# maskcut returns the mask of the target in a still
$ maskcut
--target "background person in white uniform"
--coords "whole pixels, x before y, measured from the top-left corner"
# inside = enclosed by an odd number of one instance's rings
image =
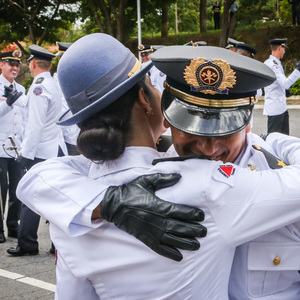
[[[286,90],[290,88],[300,77],[300,64],[299,60],[296,64],[295,69],[287,78],[286,76],[280,60],[282,59],[285,53],[286,49],[288,49],[287,44],[286,46],[287,39],[281,39],[277,38],[269,41],[272,53],[269,57],[264,63],[275,73],[276,77],[276,81],[272,84],[265,88],[265,100],[263,114],[268,116],[267,133],[276,132],[283,133],[289,135],[289,114],[287,109],[286,94]]]
[[[289,176],[291,167],[284,169],[274,176],[270,171],[265,176],[227,164],[195,160],[180,163],[164,162],[151,171],[164,171],[188,172],[176,186],[164,191],[159,191],[158,195],[173,199],[184,198],[188,204],[201,205],[214,215],[205,218],[210,227],[211,235],[202,240],[207,246],[192,254],[184,252],[184,258],[180,264],[165,259],[152,257],[153,252],[144,251],[135,240],[127,237],[120,231],[114,235],[115,229],[108,223],[100,224],[91,222],[91,213],[99,201],[97,194],[105,182],[109,184],[124,180],[125,173],[128,182],[136,169],[129,166],[135,161],[136,166],[149,156],[144,152],[141,161],[134,148],[125,151],[117,164],[104,164],[98,167],[82,157],[56,160],[51,160],[32,169],[23,179],[19,191],[23,196],[22,200],[31,205],[40,213],[49,195],[40,184],[45,181],[51,192],[51,199],[56,199],[63,207],[65,203],[69,203],[66,221],[63,210],[59,210],[60,216],[51,212],[51,204],[45,212],[50,219],[52,237],[56,238],[58,253],[76,277],[92,283],[100,297],[105,294],[109,298],[127,297],[134,299],[146,295],[151,299],[175,295],[181,299],[191,297],[205,299],[226,299],[228,280],[235,245],[287,222],[287,216],[297,214],[289,200],[285,204],[291,204],[293,208],[285,206],[287,215],[276,220],[278,209],[282,211],[282,201],[270,201],[278,191],[282,192],[282,181],[277,179]],[[216,132],[216,136],[222,136],[234,131],[237,138],[244,142],[246,128],[250,119],[253,106],[252,98],[255,94],[255,90],[272,81],[275,76],[258,62],[251,62],[256,74],[250,69],[247,73],[247,60],[220,48],[208,47],[202,51],[188,50],[183,47],[172,47],[172,55],[162,52],[156,57],[157,61],[166,62],[172,66],[164,71],[170,75],[168,90],[163,97],[163,111],[165,116],[172,125],[172,131],[178,132],[176,142],[180,135],[190,136],[177,131],[175,125],[182,128],[182,122],[188,121],[185,125],[184,131],[202,134]],[[184,66],[178,66],[176,58],[181,62],[185,59],[186,69],[191,68],[190,76],[196,75],[195,60],[205,54],[210,59],[210,55],[230,62],[230,68],[237,72],[236,77],[248,75],[247,80],[238,82],[234,88],[230,89],[228,98],[214,95],[219,101],[213,103],[222,107],[207,109],[185,104],[193,100],[204,101],[205,94],[191,91],[183,76]],[[68,82],[63,82],[62,87],[67,99],[73,108],[75,115],[63,124],[81,121],[95,113],[112,95],[96,95],[93,105],[78,103],[75,108],[78,93],[72,89]],[[106,196],[102,209],[102,214],[106,220],[122,225],[122,206],[113,195],[115,201],[108,201],[114,190],[121,193],[125,192],[139,199],[138,193],[130,193],[130,184],[122,188],[112,188]],[[71,62],[78,62],[77,55],[81,55],[80,48],[87,45],[88,38],[80,41],[60,67],[64,79],[67,72],[73,74]],[[100,143],[90,149],[85,142],[80,147],[88,158],[92,153],[96,160],[102,160]],[[55,179],[57,185],[67,186],[69,181],[76,185],[76,193],[71,189],[64,189],[63,193],[57,194],[58,189],[48,184],[55,173],[63,176]],[[293,181],[297,175],[297,167],[288,179],[291,189],[285,190],[287,198],[298,195],[297,180]],[[97,118],[92,118],[81,124],[83,129],[83,137],[89,137],[88,131],[97,128]],[[218,60],[210,62],[203,59],[198,66],[205,76],[208,64],[213,70],[219,70]],[[244,150],[243,143],[232,152],[233,157],[225,153],[216,156],[232,159]],[[37,192],[41,201],[36,202],[28,201],[32,192]],[[199,118],[191,109],[208,113],[206,118]],[[156,289],[155,282],[161,282],[171,278],[171,282]],[[88,244],[92,250],[100,247],[99,251],[88,251],[77,247]],[[78,180],[81,173],[95,180],[83,180],[82,185]],[[123,252],[122,258],[117,261],[112,249]],[[223,78],[234,84],[226,64],[226,74]],[[223,107],[226,103],[239,105],[229,110]],[[68,213],[73,214],[73,225],[65,227],[70,220]],[[221,121],[215,123],[217,110]],[[268,182],[273,179],[278,183],[269,186]],[[140,276],[139,268],[143,268],[145,276]],[[109,61],[102,48],[103,60]],[[91,92],[91,86],[87,83],[85,90]],[[262,194],[269,187],[271,194]],[[137,203],[143,208],[143,202],[137,199]],[[93,134],[92,145],[95,141],[96,130]],[[243,207],[250,198],[251,205]],[[100,244],[95,237],[104,238]],[[229,118],[240,122],[226,122]],[[255,202],[264,199],[264,205]],[[261,152],[257,152],[260,159],[264,156]],[[85,190],[84,194],[78,193],[78,189]],[[208,200],[202,202],[200,194]],[[32,186],[42,189],[33,191]],[[209,86],[204,86],[205,91],[210,90]],[[115,242],[120,246],[111,248]],[[238,189],[234,195],[233,186]],[[85,219],[84,226],[78,226]],[[86,214],[81,216],[83,207]],[[189,118],[183,118],[185,114],[189,114]],[[65,168],[70,173],[61,172]],[[174,104],[179,110],[173,110]],[[114,93],[121,92],[114,88]],[[102,225],[99,230],[92,230]],[[124,287],[131,286],[130,291]],[[102,139],[103,143],[110,139]],[[75,168],[78,173],[71,172]],[[71,249],[66,248],[73,243]],[[97,259],[92,258],[94,252]],[[82,259],[78,263],[78,255]],[[298,218],[293,216],[290,221]],[[95,35],[90,39],[95,41]],[[120,227],[126,230],[126,225]],[[118,279],[118,285],[113,279]],[[69,238],[67,232],[73,236]],[[220,233],[223,238],[218,239]],[[194,262],[188,267],[190,261]],[[115,270],[119,276],[114,275]],[[119,279],[124,275],[124,280]]]
[[[7,191],[9,196],[7,205],[8,209],[6,223],[8,231],[7,234],[10,237],[17,238],[18,234],[18,223],[20,212],[20,202],[16,196],[16,187],[22,175],[21,168],[15,161],[15,151],[5,151],[2,146],[3,144],[7,147],[11,147],[10,141],[8,140],[8,136],[13,136],[17,146],[21,146],[25,105],[26,104],[25,89],[23,86],[15,81],[19,73],[22,56],[22,53],[18,50],[14,50],[1,53],[0,56],[0,67],[1,71],[0,80],[0,120],[1,124],[0,129],[0,141],[1,145],[0,150],[0,169],[1,195],[3,211],[0,212],[0,215],[3,216],[6,205]],[[0,244],[6,241],[4,233],[3,219],[1,216],[0,225]],[[7,92],[9,88],[9,97]]]
[[[29,69],[33,78],[33,82],[28,92],[27,112],[24,131],[24,137],[20,149],[20,156],[15,160],[23,167],[29,169],[35,164],[58,155],[58,140],[60,128],[56,123],[61,112],[61,93],[57,84],[50,73],[52,57],[56,57],[51,52],[37,45],[31,45],[29,48],[31,55],[29,59]],[[20,218],[20,222],[17,247],[8,249],[7,252],[13,256],[36,255],[39,253],[38,247],[37,234],[40,218],[40,216],[31,211],[26,205],[22,204]]]
[[[154,66],[148,71],[148,74],[154,87],[156,88],[162,93],[164,89],[164,82],[166,78],[166,75]],[[143,45],[143,44],[138,46],[138,50],[140,54],[141,58],[143,64],[148,62],[151,61],[151,54],[156,51],[155,50],[152,46],[148,45]]]

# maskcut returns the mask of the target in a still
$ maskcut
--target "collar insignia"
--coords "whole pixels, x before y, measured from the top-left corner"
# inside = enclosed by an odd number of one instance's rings
[[[236,79],[235,72],[231,69],[229,64],[225,61],[220,59],[207,60],[204,58],[196,58],[191,61],[190,65],[186,67],[184,73],[184,77],[186,81],[191,87],[191,91],[196,92],[201,92],[205,94],[228,94],[228,88],[232,88],[236,83]]]
[[[277,61],[275,60],[273,60],[273,63],[277,65],[278,65]]]

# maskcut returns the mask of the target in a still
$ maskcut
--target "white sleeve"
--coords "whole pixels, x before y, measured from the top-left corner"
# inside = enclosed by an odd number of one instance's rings
[[[294,165],[275,170],[267,170],[259,172],[237,167],[231,187],[229,180],[226,185],[226,179],[216,178],[218,170],[215,171],[207,189],[207,199],[210,210],[222,236],[230,246],[236,246],[275,230],[300,220],[300,165]]]
[[[285,89],[287,89],[291,87],[300,77],[300,72],[297,70],[295,69],[287,78],[280,70],[280,69],[277,64],[273,64],[271,68],[275,74],[276,75],[276,79],[280,86],[281,86]]]
[[[17,196],[23,203],[35,212],[54,224],[70,236],[77,236],[88,232],[101,225],[104,221],[92,222],[91,217],[93,210],[101,201],[108,186],[102,184],[88,177],[84,165],[89,165],[89,162],[83,157],[78,156],[76,157],[66,157],[50,159],[34,166],[22,177],[17,188]]]
[[[288,136],[280,133],[272,133],[267,136],[266,142],[271,146],[271,147],[274,151],[276,155],[277,156],[281,159],[288,164],[292,165],[296,164],[300,164],[300,139],[292,136]]]

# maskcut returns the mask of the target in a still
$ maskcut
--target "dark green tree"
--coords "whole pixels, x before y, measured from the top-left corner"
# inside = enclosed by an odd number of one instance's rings
[[[57,0],[50,1],[42,0],[19,1],[5,0],[0,0],[0,19],[4,21],[1,27],[0,39],[17,43],[20,47],[22,49],[21,45],[19,45],[18,40],[22,40],[29,36],[30,43],[42,45],[45,40],[51,41],[55,41],[57,28],[64,28],[68,29],[70,23],[75,21],[76,17],[76,11],[74,11],[74,4],[77,1]],[[71,10],[69,5],[73,5]]]

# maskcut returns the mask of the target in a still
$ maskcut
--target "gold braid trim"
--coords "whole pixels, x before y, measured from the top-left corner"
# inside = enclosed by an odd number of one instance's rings
[[[141,64],[139,60],[137,59],[136,58],[136,62],[134,66],[128,74],[128,76],[129,78],[136,73],[141,69]]]
[[[258,99],[256,95],[254,96],[249,97],[245,98],[233,99],[219,100],[202,98],[191,95],[190,95],[175,88],[170,86],[165,80],[165,89],[173,95],[189,103],[208,107],[222,108],[227,107],[231,107],[246,106],[257,103]]]

